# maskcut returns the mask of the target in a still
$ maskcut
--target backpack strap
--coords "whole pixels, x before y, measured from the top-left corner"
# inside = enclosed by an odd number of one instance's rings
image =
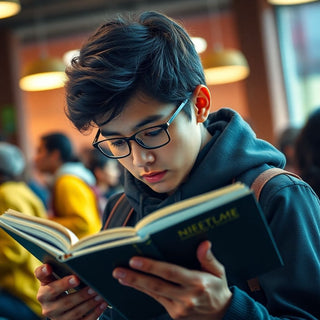
[[[260,195],[264,186],[268,183],[267,182],[277,175],[284,174],[293,176],[301,180],[301,179],[297,174],[278,168],[271,168],[264,171],[258,175],[251,185],[251,189],[252,189],[256,197],[257,201],[259,201]],[[258,278],[254,278],[247,280],[247,282],[251,292],[255,292],[261,290],[261,289]]]
[[[256,177],[256,178],[251,185],[251,189],[253,190],[256,197],[259,202],[260,195],[263,188],[269,180],[270,180],[274,177],[281,174],[285,174],[293,176],[301,180],[301,179],[297,174],[278,168],[271,168],[264,171]]]
[[[122,226],[126,225],[134,210],[129,203],[129,202],[124,192],[121,195],[116,202],[111,211],[103,227],[103,230],[110,228]]]

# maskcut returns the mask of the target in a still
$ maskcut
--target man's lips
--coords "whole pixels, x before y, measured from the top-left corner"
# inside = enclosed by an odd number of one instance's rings
[[[167,171],[156,171],[158,172],[153,172],[146,174],[144,174],[142,175],[143,179],[149,183],[156,183],[162,180]]]

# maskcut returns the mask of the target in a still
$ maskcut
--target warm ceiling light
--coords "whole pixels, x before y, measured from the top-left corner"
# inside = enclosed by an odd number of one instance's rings
[[[275,5],[294,5],[317,1],[318,0],[268,0],[269,3]]]
[[[200,37],[191,37],[191,39],[195,47],[197,53],[199,54],[203,52],[207,49],[207,42],[204,38]]]
[[[236,50],[229,50],[222,49],[220,50],[216,50],[210,53],[202,59],[207,85],[223,84],[227,83],[234,82],[245,79],[249,74],[249,67],[246,59],[240,51]]]
[[[6,18],[17,14],[21,9],[20,2],[17,0],[8,0],[4,1],[0,1],[0,19]]]
[[[63,87],[66,79],[65,70],[65,64],[61,60],[54,58],[42,58],[35,61],[26,67],[22,74],[19,84],[21,89],[27,91],[40,91],[53,89]]]

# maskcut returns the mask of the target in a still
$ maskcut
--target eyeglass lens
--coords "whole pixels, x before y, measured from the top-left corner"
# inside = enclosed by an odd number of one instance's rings
[[[98,145],[101,151],[108,156],[115,157],[123,157],[129,155],[131,151],[130,148],[130,140],[134,140],[140,145],[145,148],[150,149],[157,148],[162,146],[168,143],[170,139],[164,127],[160,126],[157,126],[145,129],[138,132],[130,138],[119,138],[109,139],[101,141]]]

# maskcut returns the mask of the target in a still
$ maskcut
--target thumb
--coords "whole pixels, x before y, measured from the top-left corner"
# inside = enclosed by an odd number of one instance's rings
[[[212,274],[220,278],[226,277],[225,276],[225,272],[224,267],[215,257],[212,252],[211,247],[212,246],[210,241],[203,241],[199,246],[197,250],[197,257],[201,265],[202,269],[203,270]]]

